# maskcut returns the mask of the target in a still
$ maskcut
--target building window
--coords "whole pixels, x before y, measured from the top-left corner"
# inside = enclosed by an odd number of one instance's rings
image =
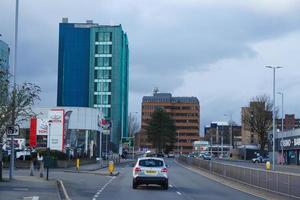
[[[111,109],[109,108],[102,108],[102,112],[103,112],[105,118],[110,118],[111,114],[110,116]]]
[[[112,45],[100,45],[98,46],[99,50],[98,52],[101,54],[111,54],[112,52]]]
[[[112,58],[110,57],[96,57],[95,60],[95,66],[104,67],[110,67],[112,64]]]
[[[111,70],[95,70],[95,79],[111,79]]]
[[[112,41],[112,33],[110,32],[99,32],[97,36],[97,32],[96,35],[96,41],[105,42]]]
[[[111,91],[111,83],[109,82],[96,82],[94,88],[95,86],[95,91],[98,92],[107,92]]]
[[[107,105],[111,104],[111,95],[94,95],[94,104],[101,105]]]

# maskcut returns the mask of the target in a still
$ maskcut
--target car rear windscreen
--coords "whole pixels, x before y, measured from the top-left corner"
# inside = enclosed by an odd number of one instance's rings
[[[164,165],[163,162],[164,161],[152,159],[146,159],[144,160],[140,160],[139,162],[139,166],[146,167],[162,167]]]

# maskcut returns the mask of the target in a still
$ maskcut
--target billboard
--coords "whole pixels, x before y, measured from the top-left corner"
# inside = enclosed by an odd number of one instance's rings
[[[36,135],[44,135],[44,136],[48,135],[48,121],[45,119],[37,119]]]
[[[48,131],[48,146],[49,146],[51,150],[56,150],[63,151],[64,143],[64,109],[50,109],[48,113],[49,124]]]

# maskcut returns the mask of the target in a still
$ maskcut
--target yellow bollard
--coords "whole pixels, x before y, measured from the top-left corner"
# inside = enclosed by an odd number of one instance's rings
[[[80,159],[77,159],[76,162],[76,170],[79,171],[80,165]]]
[[[266,170],[270,170],[271,166],[270,162],[268,160],[266,163]]]
[[[111,175],[112,175],[112,174],[114,170],[114,162],[113,161],[109,161],[108,170]]]

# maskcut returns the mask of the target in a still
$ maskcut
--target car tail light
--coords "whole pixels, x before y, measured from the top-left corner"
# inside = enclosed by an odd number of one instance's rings
[[[141,169],[138,167],[137,167],[134,169],[135,173],[141,172]]]
[[[162,170],[161,168],[161,172],[166,173],[168,172],[168,169],[167,168],[163,168]]]

